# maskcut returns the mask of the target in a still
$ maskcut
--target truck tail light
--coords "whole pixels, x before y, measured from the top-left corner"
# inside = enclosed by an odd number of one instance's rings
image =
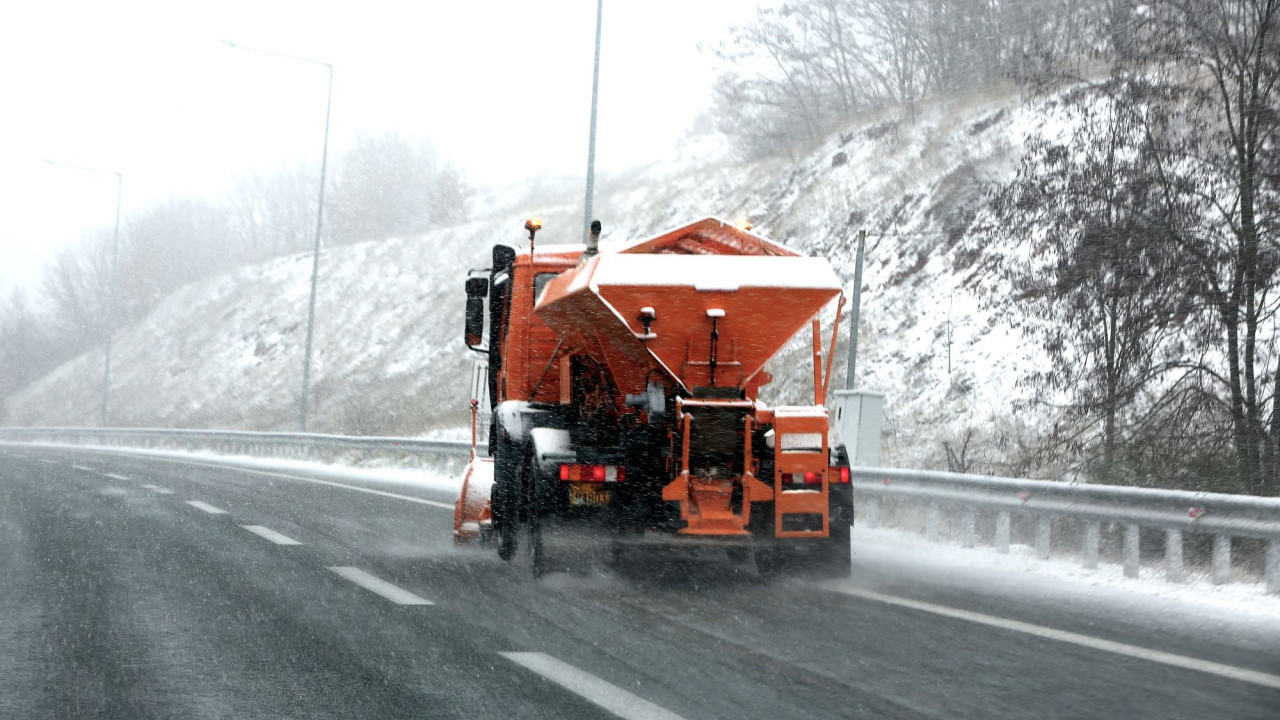
[[[849,467],[846,466],[837,468],[838,472],[835,478],[833,478],[832,482],[843,484],[849,484],[851,480],[851,472]]]
[[[608,483],[623,482],[625,478],[625,467],[620,465],[560,464],[559,475],[560,480],[570,482],[597,482]]]
[[[783,483],[794,485],[798,484],[811,485],[822,483],[823,473],[811,471],[803,473],[788,473],[783,475]]]

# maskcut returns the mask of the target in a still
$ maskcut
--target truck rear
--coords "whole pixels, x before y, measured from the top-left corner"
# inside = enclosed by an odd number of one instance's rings
[[[843,304],[840,282],[827,260],[807,257],[717,218],[707,218],[648,239],[601,252],[592,244],[534,249],[537,223],[529,222],[529,249],[495,245],[492,266],[467,278],[467,344],[487,359],[488,455],[469,464],[455,515],[455,538],[492,537],[502,558],[527,555],[536,574],[555,568],[546,539],[551,528],[583,539],[596,549],[665,544],[723,547],[736,557],[752,555],[763,573],[802,565],[838,575],[849,573],[852,502],[847,454],[829,431],[825,399],[830,377],[830,351],[824,369],[818,314],[833,300]],[[771,379],[766,362],[807,326],[813,331],[813,405],[769,407],[757,397]],[[569,546],[569,554],[588,554],[580,544]],[[834,349],[839,308],[828,348]]]

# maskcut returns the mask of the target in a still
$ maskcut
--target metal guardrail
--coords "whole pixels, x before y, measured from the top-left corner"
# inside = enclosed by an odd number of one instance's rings
[[[332,460],[344,453],[360,453],[366,456],[391,458],[453,456],[468,455],[470,442],[430,440],[392,437],[329,435],[325,434],[173,429],[69,428],[52,428],[0,428],[0,440],[17,442],[69,444],[194,451],[201,450],[274,458]]]
[[[937,541],[944,507],[958,508],[961,546],[970,547],[976,544],[976,510],[995,511],[995,545],[997,552],[1008,553],[1014,514],[1035,517],[1035,551],[1042,558],[1050,554],[1052,526],[1054,518],[1071,518],[1083,523],[1082,559],[1086,568],[1098,567],[1102,522],[1124,525],[1122,560],[1125,576],[1137,578],[1140,558],[1140,528],[1162,529],[1165,533],[1165,577],[1172,582],[1183,582],[1186,576],[1183,558],[1185,532],[1212,536],[1211,578],[1215,585],[1230,582],[1232,537],[1248,537],[1266,541],[1265,573],[1267,593],[1280,595],[1280,498],[1045,481],[883,468],[853,468],[853,485],[861,500],[866,525],[873,528],[879,524],[882,499],[901,498],[926,504],[925,538]]]
[[[1165,533],[1165,574],[1171,582],[1185,581],[1183,550],[1185,532],[1212,536],[1211,577],[1215,584],[1230,582],[1232,537],[1256,538],[1266,542],[1265,572],[1267,593],[1280,594],[1280,498],[1274,498],[992,477],[941,472],[859,467],[853,469],[853,484],[867,527],[875,528],[879,523],[884,498],[904,499],[926,505],[925,536],[931,540],[939,539],[943,508],[959,508],[960,545],[970,548],[977,543],[976,520],[978,509],[995,512],[995,549],[1003,554],[1009,552],[1014,515],[1035,517],[1035,550],[1042,558],[1050,554],[1054,518],[1070,518],[1083,523],[1082,557],[1086,568],[1098,567],[1102,522],[1124,525],[1122,560],[1125,576],[1137,577],[1140,557],[1140,528],[1162,529]],[[0,441],[211,451],[267,457],[332,460],[345,453],[395,458],[467,455],[470,443],[389,437],[363,437],[302,433],[150,429],[0,428]]]

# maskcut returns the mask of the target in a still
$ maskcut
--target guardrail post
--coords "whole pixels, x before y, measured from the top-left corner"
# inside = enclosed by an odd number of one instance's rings
[[[997,512],[996,527],[996,551],[1001,554],[1009,554],[1011,535],[1011,517],[1008,511],[1001,510]]]
[[[877,529],[879,522],[881,499],[877,496],[873,495],[866,498],[866,504],[865,523],[868,529]]]
[[[1084,568],[1092,570],[1097,569],[1099,562],[1100,536],[1100,522],[1091,520],[1085,522],[1082,552]]]
[[[1047,515],[1037,515],[1035,547],[1036,545],[1036,556],[1042,559],[1048,558],[1050,553],[1051,527],[1051,518]]]
[[[939,528],[941,521],[941,510],[939,502],[931,502],[927,510],[925,536],[928,541],[933,542],[937,542],[939,535]]]
[[[1166,532],[1165,563],[1165,573],[1167,581],[1173,583],[1183,583],[1185,579],[1183,559],[1183,538],[1181,529],[1169,528]]]
[[[1267,542],[1265,572],[1266,582],[1266,594],[1280,594],[1280,540],[1271,539]]]
[[[1140,550],[1140,542],[1139,525],[1125,525],[1123,549],[1123,561],[1124,577],[1137,578],[1139,574]]]
[[[971,548],[975,546],[976,542],[976,535],[975,531],[976,519],[976,511],[974,507],[970,506],[966,506],[962,509],[961,518],[961,545],[965,548]]]
[[[1227,535],[1215,535],[1213,539],[1212,552],[1212,583],[1216,585],[1226,584],[1230,582],[1231,568],[1232,538]]]

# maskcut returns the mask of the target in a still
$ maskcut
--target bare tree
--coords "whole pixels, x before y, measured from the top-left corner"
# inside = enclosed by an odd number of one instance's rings
[[[318,168],[306,161],[269,173],[256,173],[240,182],[233,188],[226,201],[230,215],[228,220],[233,246],[242,249],[243,262],[252,262],[309,249],[314,241],[318,175]]]
[[[353,148],[342,156],[339,162],[332,191],[327,202],[328,236],[336,244],[383,238],[415,232],[425,227],[430,215],[429,201],[437,175],[437,162],[434,147],[427,141],[410,142],[394,131],[377,136],[359,133]]]
[[[432,223],[451,224],[465,222],[470,216],[470,209],[472,190],[470,186],[459,172],[451,166],[447,166],[434,177],[428,200],[429,213]]]
[[[37,313],[30,307],[25,292],[15,288],[7,298],[0,298],[0,419],[4,418],[4,404],[8,397],[44,372],[55,357],[53,345],[47,331]]]
[[[1039,73],[1098,47],[1093,36],[1107,12],[1103,0],[791,0],[775,8],[759,10],[755,22],[732,28],[726,40],[712,50],[725,67],[714,89],[719,128],[736,141],[747,157],[778,151],[800,141],[814,141],[830,130],[832,124],[864,109],[912,103],[928,95],[985,86],[1001,78]]]
[[[1175,230],[1186,259],[1187,283],[1206,299],[1213,311],[1227,368],[1224,374],[1205,373],[1225,386],[1241,490],[1259,495],[1280,492],[1280,349],[1275,327],[1278,300],[1274,287],[1280,265],[1280,247],[1276,233],[1276,182],[1277,105],[1280,101],[1280,0],[1172,0],[1156,5],[1139,38],[1161,64],[1169,85],[1180,93],[1177,100],[1183,132],[1169,136],[1162,151],[1154,155],[1168,203],[1184,209]]]
[[[197,198],[170,198],[150,206],[128,219],[122,232],[122,245],[117,268],[116,317],[118,323],[136,321],[147,313],[165,296],[178,287],[227,270],[246,260],[234,245],[227,210],[222,206]]]
[[[1053,403],[1066,412],[1048,439],[1075,453],[1097,458],[1087,463],[1104,482],[1121,482],[1120,457],[1125,436],[1161,405],[1159,395],[1171,387],[1165,376],[1183,367],[1176,338],[1194,310],[1191,295],[1164,278],[1176,275],[1182,258],[1175,254],[1159,180],[1150,161],[1152,148],[1144,131],[1149,121],[1144,84],[1118,79],[1069,101],[1067,108],[1076,128],[1070,138],[1032,138],[1017,178],[999,191],[995,204],[1000,222],[994,232],[1016,242],[1036,237],[1036,251],[1014,268],[1013,297],[1030,310],[1027,323],[1040,337],[1051,364],[1031,372],[1025,381],[1043,402]]]
[[[54,329],[66,347],[82,350],[102,341],[105,336],[108,297],[111,278],[111,236],[109,230],[84,235],[78,243],[64,247],[55,253],[42,278],[42,290],[52,309]]]

